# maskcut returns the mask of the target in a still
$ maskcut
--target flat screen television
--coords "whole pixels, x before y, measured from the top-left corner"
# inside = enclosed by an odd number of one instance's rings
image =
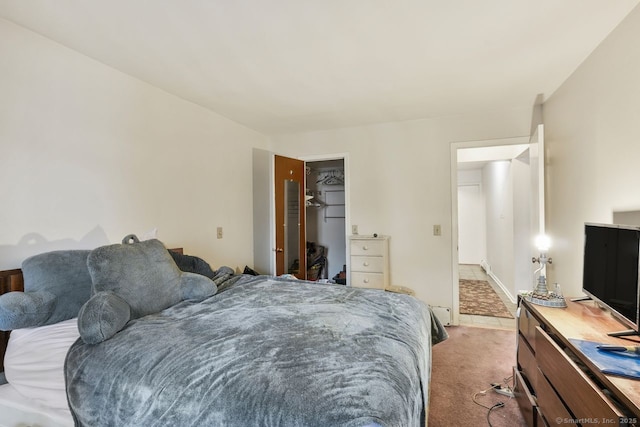
[[[610,310],[614,316],[630,330],[611,333],[612,336],[637,335],[640,330],[639,299],[640,227],[620,225],[585,223],[584,257],[583,274],[583,292],[594,300]]]

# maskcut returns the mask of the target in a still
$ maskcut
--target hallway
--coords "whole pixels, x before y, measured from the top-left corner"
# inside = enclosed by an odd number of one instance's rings
[[[515,314],[517,307],[516,303],[512,303],[504,292],[494,281],[491,277],[487,275],[480,265],[472,264],[459,264],[459,279],[484,280],[488,282],[496,292],[514,317],[513,319],[463,314],[460,314],[460,325],[465,326],[477,326],[516,330],[516,323]]]

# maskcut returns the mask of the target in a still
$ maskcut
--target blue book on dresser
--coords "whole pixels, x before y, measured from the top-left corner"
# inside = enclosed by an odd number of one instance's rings
[[[597,348],[604,343],[575,339],[570,338],[569,341],[578,349],[604,374],[613,375],[636,379],[640,379],[640,355],[634,353],[626,352],[604,351]]]

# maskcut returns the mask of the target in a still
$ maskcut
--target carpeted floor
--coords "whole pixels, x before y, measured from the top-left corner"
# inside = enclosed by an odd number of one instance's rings
[[[487,417],[488,409],[473,403],[473,394],[489,388],[491,383],[501,383],[512,375],[512,368],[516,362],[516,332],[503,330],[460,326],[447,327],[450,338],[434,346],[432,353],[432,371],[428,423],[429,427],[470,426],[488,426]],[[493,409],[489,417],[492,427],[515,427],[526,426],[515,400],[489,390],[483,395],[477,395],[477,401],[485,406],[491,406],[498,402],[504,402],[504,407]],[[510,378],[506,385],[513,386]]]
[[[509,318],[514,318],[498,295],[487,281],[481,280],[460,279],[459,284],[460,314],[465,314]]]

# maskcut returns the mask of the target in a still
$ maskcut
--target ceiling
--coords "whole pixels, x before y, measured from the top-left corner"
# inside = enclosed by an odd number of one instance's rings
[[[530,144],[512,144],[506,145],[489,146],[469,148],[463,148],[457,149],[457,170],[463,170],[482,169],[485,165],[494,161],[508,160],[509,161],[519,157],[529,149]]]
[[[269,0],[0,0],[0,16],[170,93],[193,102],[266,135],[450,115],[508,108],[531,107],[539,94],[548,98],[640,0]]]

